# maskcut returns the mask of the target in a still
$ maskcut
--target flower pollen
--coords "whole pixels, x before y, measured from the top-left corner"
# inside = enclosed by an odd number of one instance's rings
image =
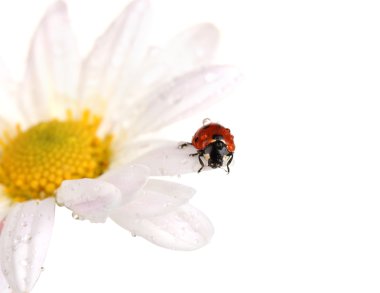
[[[111,135],[101,138],[97,137],[97,130],[101,121],[99,117],[91,116],[89,111],[84,111],[81,119],[73,119],[70,111],[65,121],[55,120],[40,123],[24,131],[18,127],[18,134],[13,138],[7,138],[0,142],[0,184],[4,185],[8,197],[15,202],[20,202],[32,199],[43,199],[54,195],[55,191],[65,179],[95,178],[102,174],[108,167],[111,153],[110,151]]]

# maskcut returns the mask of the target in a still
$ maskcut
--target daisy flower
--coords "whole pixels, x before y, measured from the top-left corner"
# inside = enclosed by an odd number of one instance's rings
[[[151,47],[147,38],[150,25],[150,6],[147,0],[133,1],[98,39],[87,57],[81,61],[69,23],[65,3],[59,0],[48,9],[32,39],[24,80],[19,85],[10,80],[4,67],[0,65],[0,259],[0,293],[8,288],[17,293],[31,291],[40,274],[53,228],[55,205],[65,206],[72,211],[75,218],[104,223],[108,217],[129,231],[163,247],[184,250],[195,249],[207,244],[213,232],[212,225],[205,215],[188,203],[195,191],[190,187],[156,178],[163,175],[175,175],[197,171],[197,161],[187,155],[193,150],[186,151],[177,149],[177,142],[159,141],[150,138],[149,134],[212,104],[232,88],[240,75],[234,67],[209,65],[218,42],[218,32],[212,24],[199,24],[177,35],[162,49]]]

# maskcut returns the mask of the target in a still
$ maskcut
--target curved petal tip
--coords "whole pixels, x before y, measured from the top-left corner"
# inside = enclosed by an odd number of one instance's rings
[[[56,199],[58,204],[64,206],[73,211],[74,218],[81,219],[86,219],[92,222],[105,222],[108,216],[109,212],[119,204],[121,200],[121,192],[117,187],[110,183],[96,179],[86,179],[70,180],[64,181],[61,186],[57,191]]]

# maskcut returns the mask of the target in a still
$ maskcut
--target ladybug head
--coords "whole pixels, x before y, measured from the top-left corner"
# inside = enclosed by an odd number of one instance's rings
[[[204,153],[205,157],[208,161],[208,166],[215,169],[223,166],[224,158],[225,156],[229,154],[229,152],[226,145],[223,141],[217,140],[207,146],[204,150]]]

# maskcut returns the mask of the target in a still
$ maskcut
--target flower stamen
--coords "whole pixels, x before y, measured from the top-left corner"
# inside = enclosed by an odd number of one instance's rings
[[[24,131],[18,126],[16,136],[12,138],[8,136],[0,146],[0,183],[5,186],[6,193],[11,200],[18,202],[33,199],[43,199],[54,195],[55,190],[59,187],[63,180],[85,178],[95,178],[102,174],[109,167],[111,135],[101,138],[97,136],[97,130],[101,121],[100,117],[94,116],[86,109],[80,119],[74,119],[71,111],[67,111],[67,117],[65,121],[55,120],[40,123]]]

